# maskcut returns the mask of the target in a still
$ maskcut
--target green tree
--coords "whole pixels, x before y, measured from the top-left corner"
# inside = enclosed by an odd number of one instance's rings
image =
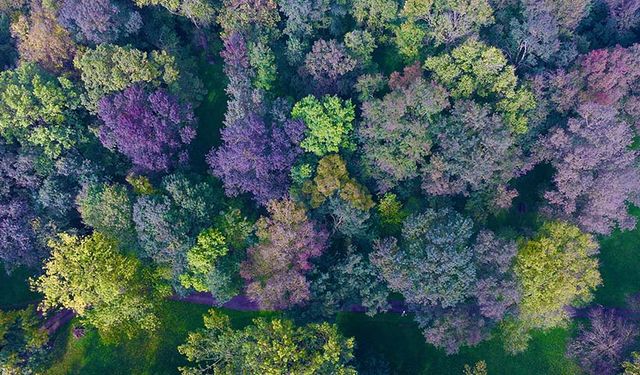
[[[249,61],[251,66],[255,71],[255,75],[253,79],[253,85],[257,88],[267,91],[271,90],[276,79],[277,73],[276,63],[274,54],[270,47],[264,43],[259,42],[249,46]]]
[[[401,14],[412,22],[420,23],[424,23],[427,34],[437,45],[445,43],[450,44],[461,38],[478,32],[481,27],[493,23],[494,20],[492,7],[487,0],[408,0],[405,3]]]
[[[355,118],[355,107],[349,99],[345,101],[336,96],[325,96],[320,100],[311,95],[304,98],[295,104],[292,110],[291,114],[294,119],[302,119],[305,123],[307,127],[304,140],[299,144],[305,151],[314,153],[319,156],[334,152],[338,152],[340,148],[349,149],[353,148],[352,136],[353,128],[353,122]]]
[[[467,364],[465,364],[464,371],[464,375],[487,375],[487,369],[486,362],[484,361],[477,361],[473,367],[472,367]]]
[[[33,305],[21,310],[7,311],[0,310],[0,373],[8,375],[20,375],[37,374],[43,365],[46,354],[45,346],[49,339],[46,330],[40,329],[41,323],[35,313]]]
[[[198,235],[195,246],[188,250],[187,255],[187,272],[180,276],[180,282],[186,288],[192,288],[199,292],[210,291],[214,295],[219,303],[224,303],[239,293],[240,289],[237,281],[238,277],[234,278],[232,272],[226,272],[225,265],[229,265],[229,261],[221,264],[222,258],[226,256],[229,252],[226,239],[222,233],[216,228],[209,228],[204,230]],[[232,261],[236,269],[231,269],[237,273],[239,267],[237,261]]]
[[[65,150],[73,148],[80,141],[82,132],[82,116],[79,110],[81,102],[79,93],[72,81],[65,77],[55,77],[47,73],[33,63],[26,63],[13,70],[6,70],[0,73],[0,135],[9,142],[16,141],[23,145],[30,145],[42,148],[46,156],[56,159]]]
[[[39,309],[47,311],[60,307],[73,310],[86,322],[94,326],[106,337],[114,337],[122,332],[130,337],[140,330],[155,330],[159,323],[155,311],[155,298],[160,296],[159,293],[149,291],[150,280],[137,259],[120,254],[117,240],[95,231],[92,235],[84,238],[64,233],[60,234],[58,240],[50,240],[49,245],[52,250],[50,257],[43,267],[45,273],[31,282],[35,291],[42,293],[44,297]]]
[[[594,257],[598,252],[598,245],[593,237],[580,231],[578,227],[564,222],[550,222],[544,224],[534,238],[520,243],[514,269],[522,289],[522,299],[520,305],[520,320],[527,326],[533,328],[551,328],[564,323],[568,318],[564,306],[586,303],[592,299],[592,290],[602,283],[598,268],[598,260]]]
[[[239,373],[272,375],[285,374],[309,375],[313,374],[340,375],[356,374],[355,370],[350,364],[353,359],[354,340],[345,338],[338,332],[337,326],[326,323],[308,325],[298,328],[290,320],[257,318],[253,320],[253,324],[239,330],[233,330],[228,317],[212,309],[204,318],[205,328],[189,334],[186,343],[177,348],[192,363],[192,367],[179,367],[181,373],[190,375],[218,373],[223,374],[234,374]]]
[[[363,211],[367,211],[373,207],[374,203],[368,190],[354,179],[349,176],[346,164],[339,154],[332,154],[324,157],[319,161],[315,177],[311,180],[306,180],[302,187],[302,192],[310,195],[312,207],[316,208],[323,204],[326,199],[337,193],[341,199],[350,203],[353,207]]]
[[[159,5],[165,8],[171,13],[180,15],[185,17],[192,21],[197,27],[208,26],[213,22],[215,14],[215,9],[209,0],[135,0],[135,4],[140,7],[155,5]]]
[[[133,204],[129,194],[125,186],[119,184],[97,183],[89,183],[83,187],[76,200],[78,208],[84,223],[90,226],[97,231],[110,236],[120,238],[121,242],[128,244],[135,236],[134,224],[132,214],[132,208]]]
[[[632,359],[628,361],[623,362],[622,366],[624,369],[624,375],[640,375],[640,353],[636,352],[632,352]]]
[[[394,227],[400,225],[406,217],[406,214],[403,209],[402,204],[398,199],[396,194],[390,193],[386,193],[380,200],[378,205],[377,210],[383,225]]]
[[[81,78],[87,91],[87,105],[90,110],[96,110],[97,101],[105,95],[126,89],[134,83],[143,82],[149,83],[157,86],[163,83],[172,87],[178,81],[179,73],[175,58],[164,51],[154,51],[150,53],[136,49],[130,46],[120,46],[109,44],[100,44],[94,49],[90,49],[77,55],[74,61],[75,68],[79,70]]]
[[[402,55],[406,63],[412,63],[419,59],[422,46],[427,34],[425,30],[419,25],[411,21],[405,21],[400,26],[395,29],[395,43],[399,53]]]
[[[530,90],[518,85],[514,67],[508,64],[506,58],[500,50],[473,39],[469,39],[463,44],[448,53],[426,59],[425,68],[433,73],[437,81],[449,89],[453,98],[476,98],[493,103],[497,111],[501,113],[505,122],[514,133],[521,134],[528,130],[528,113],[535,108],[535,100]]]

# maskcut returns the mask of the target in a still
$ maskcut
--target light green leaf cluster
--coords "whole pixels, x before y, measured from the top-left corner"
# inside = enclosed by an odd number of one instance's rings
[[[144,273],[138,260],[120,253],[118,247],[118,242],[114,239],[95,231],[90,237],[80,237],[63,233],[59,235],[59,239],[50,241],[51,255],[43,268],[44,274],[32,281],[32,287],[44,296],[40,306],[44,311],[60,307],[70,309],[107,336],[123,332],[131,337],[140,330],[155,330],[159,322],[154,310],[154,302],[147,288]]]
[[[17,141],[24,145],[31,145],[42,148],[46,156],[56,159],[65,150],[72,148],[78,143],[81,136],[81,117],[78,112],[81,103],[79,93],[72,82],[65,77],[55,77],[47,73],[36,65],[31,63],[26,63],[13,70],[7,70],[0,73],[0,135],[9,142]]]
[[[543,225],[535,238],[520,243],[514,269],[522,289],[522,300],[520,306],[520,319],[532,328],[551,328],[565,323],[568,318],[564,306],[588,303],[593,297],[592,292],[602,282],[598,269],[598,261],[595,256],[598,251],[597,241],[590,235],[582,232],[574,225],[562,222],[550,222]]]
[[[357,373],[350,363],[353,359],[354,339],[345,338],[339,333],[337,326],[326,323],[308,325],[298,328],[290,320],[257,318],[252,324],[240,330],[234,330],[228,317],[212,309],[204,317],[205,328],[189,334],[186,343],[178,347],[178,351],[187,357],[194,367],[180,367],[181,374],[193,375],[214,373],[227,374],[244,373],[274,375],[289,374],[310,375],[315,374],[350,375]]]
[[[209,228],[202,231],[197,238],[196,245],[187,252],[188,273],[180,276],[180,280],[182,285],[187,288],[192,288],[198,291],[208,291],[209,287],[207,281],[209,276],[215,269],[218,258],[225,256],[228,251],[225,238],[220,231],[214,228]]]
[[[518,85],[514,67],[509,65],[503,53],[497,48],[488,46],[482,42],[471,39],[448,53],[426,59],[425,68],[433,73],[436,80],[449,89],[453,98],[472,98],[476,97],[494,103],[496,109],[501,113],[506,124],[517,134],[524,134],[528,129],[528,113],[535,108],[535,100],[531,91]]]
[[[90,49],[77,55],[74,61],[74,65],[79,71],[87,93],[87,107],[91,110],[96,110],[97,101],[104,96],[125,89],[134,83],[149,83],[157,86],[163,83],[170,87],[178,81],[179,73],[175,58],[164,51],[153,51],[149,53],[134,48],[130,46],[121,46],[109,44],[100,44],[94,49]]]
[[[355,107],[350,100],[343,100],[336,96],[325,96],[320,100],[311,95],[304,98],[295,104],[292,110],[291,114],[294,119],[302,119],[305,123],[307,127],[304,140],[299,144],[305,151],[314,153],[320,157],[329,153],[339,152],[341,148],[346,149],[350,149],[354,147],[352,140],[353,124],[355,117]]]

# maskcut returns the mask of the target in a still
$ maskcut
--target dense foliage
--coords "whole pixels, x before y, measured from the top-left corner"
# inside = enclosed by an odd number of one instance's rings
[[[532,339],[551,337],[567,349],[543,355],[559,355],[588,374],[638,373],[638,308],[620,302],[639,290],[635,273],[640,195],[640,0],[0,0],[0,266],[10,279],[0,278],[0,373],[46,374],[62,342],[58,319],[77,315],[68,331],[116,343],[176,344],[160,335],[194,329],[180,349],[190,363],[179,370],[186,374],[215,373],[318,374],[456,372],[475,374],[504,371],[494,359],[526,351]],[[402,333],[417,325],[427,343],[440,351],[406,351],[430,363],[432,353],[467,355],[456,369],[417,369],[388,353],[395,343],[356,343],[343,332],[367,339],[369,329],[349,327],[351,314],[367,313],[367,324],[397,324]],[[192,302],[215,306],[200,330],[194,322],[170,322],[171,305]],[[15,278],[31,279],[29,297],[14,302]],[[255,310],[266,317],[237,323],[233,310]],[[485,364],[472,350],[494,351]],[[66,348],[96,349],[71,340]],[[129,372],[163,373],[163,369],[136,369]],[[25,306],[39,302],[40,315]],[[217,310],[229,308],[229,319]]]

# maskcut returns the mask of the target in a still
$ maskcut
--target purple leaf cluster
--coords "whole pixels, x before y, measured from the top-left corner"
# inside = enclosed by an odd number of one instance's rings
[[[416,321],[422,330],[426,341],[437,347],[444,349],[447,354],[454,354],[458,352],[461,346],[474,346],[478,344],[489,337],[490,327],[487,320],[477,313],[473,306],[460,306],[449,309],[436,309],[418,310],[414,311],[414,316]]]
[[[142,25],[142,19],[139,13],[123,2],[116,0],[64,0],[61,5],[58,16],[59,20],[62,25],[81,39],[97,44],[112,42],[120,38],[134,33],[138,31]]]
[[[636,219],[627,213],[627,203],[640,204],[640,172],[636,169],[637,152],[629,149],[633,138],[633,131],[627,123],[616,118],[616,110],[610,107],[596,104],[585,104],[578,109],[579,117],[569,119],[567,128],[556,129],[540,141],[541,158],[550,161],[556,170],[554,177],[555,189],[545,193],[545,197],[556,213],[573,220],[584,230],[607,235],[616,225],[623,229],[635,228]]]
[[[188,154],[186,148],[195,137],[196,131],[194,127],[194,115],[190,105],[183,105],[173,96],[161,88],[148,93],[141,85],[135,85],[128,88],[123,92],[102,98],[98,104],[99,108],[98,113],[104,124],[100,128],[100,139],[103,145],[110,149],[115,149],[130,158],[135,167],[144,171],[157,172],[167,171],[178,164],[185,164],[188,160]]]
[[[35,220],[35,214],[25,199],[17,198],[5,203],[0,203],[0,259],[4,264],[7,270],[11,270],[15,267],[23,265],[31,267],[36,266],[45,255],[45,251],[42,246],[38,243],[32,221]]]
[[[223,128],[221,136],[224,144],[218,149],[211,151],[207,157],[207,161],[214,174],[223,180],[226,193],[232,197],[245,192],[251,193],[259,204],[266,204],[269,200],[282,198],[287,191],[290,181],[289,172],[297,156],[302,152],[298,145],[304,135],[305,124],[299,120],[286,120],[281,124],[275,122],[269,127],[264,120],[254,113],[249,115]]]
[[[348,92],[351,81],[349,73],[353,71],[357,65],[357,61],[348,54],[343,44],[333,39],[328,41],[321,39],[313,43],[312,50],[306,55],[304,67],[301,70],[301,74],[310,76],[314,95],[319,96],[330,94],[343,94]]]
[[[247,295],[265,309],[281,309],[305,303],[310,297],[309,283],[304,275],[313,267],[309,260],[322,254],[327,246],[328,234],[325,230],[317,230],[313,221],[308,220],[304,207],[289,199],[278,201],[270,201],[268,207],[270,217],[262,217],[256,224],[259,243],[247,250],[247,260],[242,263],[240,271],[242,277],[248,282],[247,289]]]
[[[589,327],[582,327],[577,336],[570,341],[567,348],[567,355],[577,361],[580,366],[587,374],[600,375],[607,375],[620,374],[621,364],[638,337],[639,333],[637,325],[620,315],[614,310],[604,308],[599,306],[591,309],[588,315],[589,319]]]

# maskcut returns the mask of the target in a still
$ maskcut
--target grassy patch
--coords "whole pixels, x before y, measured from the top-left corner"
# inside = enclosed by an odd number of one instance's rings
[[[502,343],[499,339],[494,338],[474,348],[463,348],[458,355],[447,356],[443,351],[425,343],[417,326],[409,316],[402,317],[398,315],[386,314],[371,318],[361,314],[342,314],[337,321],[344,334],[356,337],[358,357],[375,354],[380,355],[389,361],[393,372],[399,374],[461,374],[466,363],[471,365],[480,360],[486,360],[490,375],[501,374],[509,375],[526,374],[579,374],[577,366],[564,357],[565,345],[569,334],[567,330],[557,329],[544,333],[536,332],[527,351],[516,356],[510,356],[504,352]]]
[[[124,340],[117,344],[111,344],[103,341],[95,330],[87,330],[87,334],[83,338],[77,339],[73,338],[71,331],[76,320],[63,329],[54,339],[54,349],[55,363],[46,373],[50,375],[85,374],[108,374],[112,375],[123,374],[147,374],[151,375],[176,374],[178,367],[186,364],[185,358],[177,352],[177,347],[185,341],[187,333],[203,326],[202,315],[206,313],[210,307],[206,306],[172,301],[167,301],[162,307],[160,317],[164,325],[156,332],[152,334],[144,334],[131,340]],[[239,328],[249,324],[254,317],[272,315],[272,313],[256,313],[222,310],[230,316],[233,326]]]
[[[23,307],[29,303],[37,303],[39,300],[39,295],[31,291],[29,287],[29,283],[28,279],[32,275],[32,271],[23,267],[16,269],[9,275],[7,275],[2,264],[0,262],[0,309],[10,309]]]
[[[603,305],[614,306],[619,306],[624,305],[626,296],[633,293],[640,291],[640,227],[637,226],[635,230],[622,232],[619,230],[614,231],[611,236],[600,238],[600,270],[603,280],[603,284],[596,292],[596,302]],[[636,218],[640,218],[640,209],[633,207],[630,211]]]

